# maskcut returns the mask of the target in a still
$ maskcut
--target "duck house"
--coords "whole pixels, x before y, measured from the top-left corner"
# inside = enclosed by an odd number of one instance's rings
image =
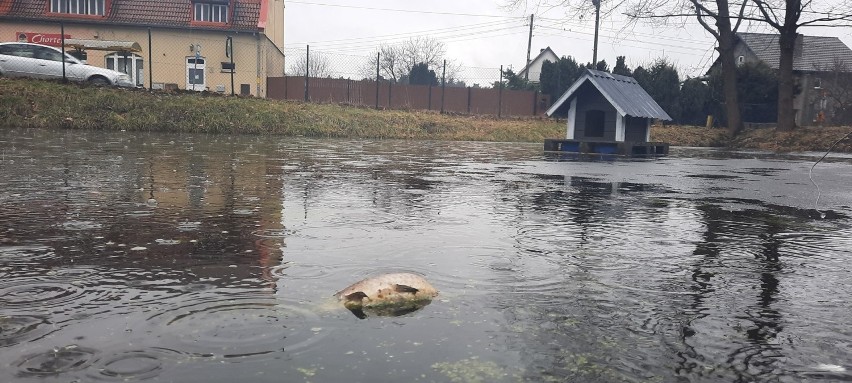
[[[650,142],[650,127],[654,119],[670,121],[670,117],[638,83],[634,78],[595,70],[587,69],[546,112],[547,116],[566,117],[567,123],[565,139],[545,139],[544,150],[549,151],[625,155],[632,156],[667,155],[669,144],[658,142]]]

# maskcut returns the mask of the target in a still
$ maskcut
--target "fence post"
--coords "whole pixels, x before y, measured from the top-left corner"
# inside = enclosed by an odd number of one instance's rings
[[[538,99],[539,91],[537,90],[535,90],[533,94],[533,116],[537,116],[538,113],[537,109],[538,103]]]
[[[352,81],[351,79],[347,79],[347,95],[346,100],[347,98],[347,104],[352,104],[351,89],[351,85]]]
[[[67,82],[66,71],[65,45],[64,22],[61,22],[60,25],[61,47],[62,53],[61,57],[62,61],[62,78],[63,82]]]
[[[442,114],[444,113],[445,99],[445,87],[446,83],[445,79],[446,71],[446,60],[444,60],[443,63],[442,79],[441,84],[442,88],[441,99],[441,108],[440,113]]]
[[[503,78],[503,67],[501,64],[500,71],[499,85],[498,102],[498,119],[502,117],[502,106],[503,84],[502,82]]]
[[[388,109],[391,109],[392,107],[392,81],[389,81],[388,86]]]
[[[307,45],[306,52],[306,59],[305,76],[305,80],[304,101],[307,102],[309,101],[309,76],[310,52],[309,45]]]
[[[467,88],[468,92],[467,103],[467,114],[470,115],[471,113],[471,105],[472,93],[472,89],[469,85]]]
[[[380,68],[380,53],[377,53],[376,74],[376,103],[375,107],[378,111],[379,107],[379,90]]]
[[[149,83],[149,91],[153,90],[152,59],[152,32],[149,26],[147,30],[148,38],[148,61]]]
[[[428,105],[427,110],[431,110],[432,104],[432,85],[430,82],[428,90]]]
[[[227,36],[226,43],[226,48],[230,62],[231,67],[230,70],[230,75],[231,95],[233,96],[235,95],[234,80],[234,75],[235,69],[234,65],[233,40],[232,36]]]

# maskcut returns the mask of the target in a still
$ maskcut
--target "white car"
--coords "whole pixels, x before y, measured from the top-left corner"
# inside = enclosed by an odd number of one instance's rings
[[[14,43],[0,43],[0,76],[17,77],[26,77],[48,79],[61,79],[63,75],[62,64],[62,57],[65,56],[65,75],[68,80],[82,82],[87,82],[97,85],[110,85],[128,87],[134,87],[135,85],[128,74],[84,64],[79,60],[55,47],[37,44],[16,42]]]

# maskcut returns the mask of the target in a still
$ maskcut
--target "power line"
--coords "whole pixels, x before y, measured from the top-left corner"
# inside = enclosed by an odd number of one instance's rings
[[[454,16],[481,17],[511,19],[526,19],[526,15],[522,17],[514,16],[479,14],[465,13],[443,12],[434,11],[414,10],[405,9],[383,8],[358,6],[334,4],[299,1],[288,1],[288,4],[296,4],[331,7],[356,9],[407,13],[445,15]]]
[[[342,42],[327,44],[320,42],[312,44],[319,48],[332,49],[336,49],[339,51],[349,51],[373,48],[379,45],[399,45],[405,43],[410,36],[387,39],[368,39],[346,43]],[[494,35],[489,35],[498,32],[503,32],[522,29],[525,26],[519,25],[510,27],[496,27],[489,29],[468,31],[467,33],[443,34],[436,34],[441,42],[454,42],[491,37],[497,37]],[[473,36],[479,36],[474,38],[469,38]],[[515,31],[508,34],[515,34]],[[505,33],[498,36],[506,35]]]
[[[646,41],[633,39],[623,38],[617,38],[613,36],[603,35],[602,36],[612,41],[627,41],[640,43],[645,44],[653,44],[657,46],[662,46],[674,48],[701,51],[705,51],[705,48],[691,47],[669,44],[665,44],[657,42]],[[594,33],[588,32],[572,31],[568,31],[556,28],[542,26],[542,28],[549,29],[555,29],[564,32],[587,35],[591,35]],[[565,36],[560,34],[559,36]]]
[[[495,22],[489,22],[459,27],[451,27],[402,33],[364,37],[318,41],[285,44],[289,46],[296,45],[316,44],[321,45],[347,45],[370,42],[375,42],[390,41],[425,35],[441,35],[446,33],[487,28],[492,28],[504,25],[510,25],[515,21],[499,21]]]

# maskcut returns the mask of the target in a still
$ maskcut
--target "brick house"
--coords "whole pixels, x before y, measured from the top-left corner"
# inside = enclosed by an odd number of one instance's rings
[[[156,88],[171,87],[198,91],[231,92],[232,75],[235,92],[266,97],[266,77],[281,77],[284,73],[284,0],[0,0],[0,42],[23,41],[61,47],[64,32],[66,50],[82,56],[88,64],[127,72],[139,86]]]
[[[852,100],[843,100],[842,93],[847,93],[848,81],[838,81],[838,77],[849,77],[852,72],[852,50],[836,37],[808,36],[799,34],[795,44],[793,70],[796,83],[799,91],[794,100],[794,107],[796,111],[795,123],[800,126],[814,125],[827,115],[835,115],[839,108],[847,108],[852,104]],[[763,62],[773,69],[778,70],[780,57],[779,36],[775,34],[747,33],[736,33],[737,40],[734,49],[734,56],[738,65],[749,63]]]

